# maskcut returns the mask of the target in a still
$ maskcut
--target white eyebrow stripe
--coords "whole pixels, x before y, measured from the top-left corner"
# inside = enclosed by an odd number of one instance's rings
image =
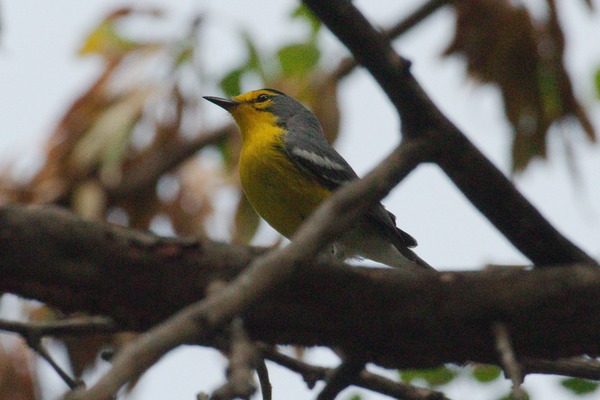
[[[346,170],[345,166],[334,161],[329,158],[322,156],[310,151],[296,147],[292,148],[292,153],[297,156],[301,157],[323,168],[335,170]]]

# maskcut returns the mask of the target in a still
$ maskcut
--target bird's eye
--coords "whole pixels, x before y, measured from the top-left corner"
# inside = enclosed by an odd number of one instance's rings
[[[260,94],[256,99],[257,102],[264,102],[268,100],[269,100],[270,97],[269,96],[265,94]]]

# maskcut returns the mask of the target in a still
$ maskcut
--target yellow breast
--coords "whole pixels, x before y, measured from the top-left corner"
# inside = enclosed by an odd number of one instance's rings
[[[306,217],[311,214],[318,204],[331,194],[329,190],[323,187],[312,177],[298,169],[285,155],[277,146],[282,146],[282,128],[274,124],[240,123],[236,117],[236,121],[242,129],[243,143],[240,161],[240,177],[245,194],[257,213],[275,229],[286,237],[290,238]]]

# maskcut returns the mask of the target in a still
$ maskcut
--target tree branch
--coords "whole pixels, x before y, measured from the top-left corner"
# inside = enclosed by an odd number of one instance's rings
[[[520,360],[526,374],[537,373],[543,374],[562,375],[584,379],[588,379],[600,381],[600,364],[599,360],[582,357],[568,359],[550,360],[543,360],[524,357]]]
[[[596,306],[600,300],[600,271],[581,266],[568,269],[550,268],[544,271],[495,270],[472,273],[413,273],[390,269],[348,268],[328,261],[314,262],[298,263],[298,269],[308,268],[311,274],[301,274],[271,291],[243,315],[250,338],[268,343],[334,346],[365,351],[380,365],[398,368],[434,366],[444,362],[497,362],[490,326],[495,321],[503,321],[511,329],[514,349],[520,357],[556,359],[584,354],[599,355],[600,320]],[[0,290],[34,298],[67,311],[84,311],[113,318],[121,329],[136,330],[145,329],[186,306],[202,299],[209,283],[219,279],[231,282],[262,250],[201,240],[165,239],[103,224],[83,221],[68,213],[50,208],[7,206],[0,209]],[[36,251],[31,251],[31,243],[36,243]]]
[[[322,391],[318,395],[317,400],[334,400],[339,393],[351,385],[357,380],[360,374],[365,368],[366,362],[359,358],[350,358],[343,361],[338,367],[331,371],[326,380],[326,385]]]
[[[207,146],[216,144],[222,141],[230,135],[237,134],[235,126],[231,124],[215,130],[205,133],[192,140],[183,141],[177,135],[168,141],[160,148],[152,148],[148,154],[140,157],[132,167],[128,169],[117,186],[113,187],[104,187],[109,197],[113,199],[117,199],[137,194],[154,186],[158,180],[162,175],[175,168],[183,161],[188,159],[201,149]]]
[[[396,382],[380,376],[376,375],[364,370],[353,383],[356,386],[392,397],[397,399],[408,400],[448,400],[443,393],[428,389],[418,387],[400,382]],[[325,380],[333,371],[329,368],[315,366],[285,355],[278,352],[270,346],[261,346],[266,358],[294,372],[301,374],[309,388],[313,388],[316,383],[321,380]]]
[[[344,0],[335,0],[324,2],[317,0],[304,0],[304,2],[353,54],[357,61],[367,68],[388,96],[401,116],[404,136],[425,138],[432,149],[432,158],[479,211],[490,220],[505,237],[537,266],[578,263],[596,265],[596,261],[559,233],[516,189],[506,178],[465,136],[456,126],[446,118],[425,93],[409,71],[409,63],[397,54],[383,35],[374,29],[352,3]]]
[[[395,25],[381,33],[391,40],[392,40],[403,34],[420,23],[426,18],[442,7],[450,2],[450,0],[429,0]],[[341,60],[338,67],[332,74],[335,80],[343,79],[347,75],[358,65],[356,61],[353,57],[348,57],[342,60]]]

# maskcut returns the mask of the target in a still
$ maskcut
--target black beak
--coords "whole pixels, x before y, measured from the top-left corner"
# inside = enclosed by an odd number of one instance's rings
[[[234,107],[240,104],[238,102],[228,99],[210,96],[204,96],[203,98],[219,106],[228,111],[232,109]]]

